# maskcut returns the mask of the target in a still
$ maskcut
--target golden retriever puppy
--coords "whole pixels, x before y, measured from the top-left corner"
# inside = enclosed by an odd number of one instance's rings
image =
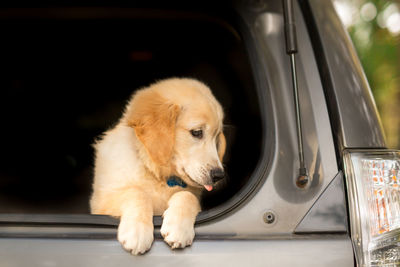
[[[135,93],[127,105],[123,116],[115,127],[107,131],[95,145],[95,162],[93,192],[91,199],[91,212],[95,214],[104,214],[121,217],[118,232],[118,239],[124,248],[135,255],[144,253],[151,248],[153,240],[153,215],[163,215],[161,233],[165,241],[173,248],[182,248],[191,245],[195,234],[194,229],[195,219],[200,210],[199,199],[203,190],[212,190],[216,182],[224,177],[222,161],[226,145],[223,129],[223,110],[207,86],[197,80],[172,78],[158,82]]]

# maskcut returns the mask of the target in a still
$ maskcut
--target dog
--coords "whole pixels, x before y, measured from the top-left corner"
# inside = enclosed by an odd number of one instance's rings
[[[149,250],[154,240],[153,215],[163,215],[163,221],[160,232],[166,243],[173,249],[192,245],[195,234],[194,229],[195,218],[200,211],[200,198],[204,190],[212,191],[216,184],[225,177],[222,162],[226,146],[226,141],[223,131],[223,109],[208,87],[198,80],[186,78],[169,78],[155,83],[134,93],[127,105],[123,114],[116,126],[104,133],[94,145],[95,158],[93,192],[90,200],[91,212],[95,214],[102,214],[120,217],[118,232],[118,240],[126,250],[135,255],[142,254]]]

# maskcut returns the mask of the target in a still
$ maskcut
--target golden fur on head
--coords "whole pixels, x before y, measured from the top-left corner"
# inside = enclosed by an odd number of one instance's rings
[[[209,88],[199,81],[191,79],[181,79],[175,78],[158,82],[147,88],[140,90],[134,94],[121,121],[134,129],[136,136],[141,143],[138,147],[140,154],[147,168],[159,178],[163,176],[178,175],[191,185],[203,185],[212,183],[208,175],[212,168],[222,168],[222,161],[226,145],[225,138],[222,130],[223,110],[212,94]],[[201,141],[195,140],[190,134],[190,130],[201,129],[207,136]]]
[[[147,151],[148,154],[155,163],[164,166],[168,164],[172,156],[174,144],[175,144],[175,127],[177,118],[180,110],[178,106],[168,102],[161,96],[156,91],[144,90],[136,94],[132,101],[132,112],[126,116],[128,125],[134,128],[137,137],[142,143]]]
[[[223,110],[207,86],[197,80],[173,78],[161,81],[136,92],[127,105],[123,116],[117,125],[105,133],[101,139],[94,146],[96,153],[93,190],[91,201],[91,213],[120,216],[121,220],[118,231],[118,239],[126,249],[135,254],[141,254],[149,249],[153,240],[153,232],[152,215],[163,215],[164,219],[161,231],[165,241],[173,248],[190,245],[194,236],[193,224],[200,209],[199,199],[202,189],[213,190],[217,172],[220,179],[223,174],[222,161],[226,145],[225,137],[222,131]],[[176,175],[186,182],[187,187],[169,187],[165,181],[172,175]]]

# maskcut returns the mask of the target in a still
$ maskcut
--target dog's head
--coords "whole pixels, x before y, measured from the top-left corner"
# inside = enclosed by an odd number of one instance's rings
[[[125,116],[129,125],[134,128],[137,137],[141,142],[150,161],[161,168],[169,169],[172,174],[180,176],[185,182],[192,186],[203,187],[210,191],[216,182],[225,177],[222,161],[224,155],[226,144],[223,132],[223,110],[207,86],[196,80],[188,79],[169,79],[157,83],[136,93],[128,106]]]

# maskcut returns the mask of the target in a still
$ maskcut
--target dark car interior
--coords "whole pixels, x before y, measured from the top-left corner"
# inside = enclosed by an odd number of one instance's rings
[[[205,193],[202,205],[205,210],[215,207],[233,197],[249,180],[259,160],[262,144],[262,132],[260,106],[245,43],[239,30],[239,24],[228,11],[210,13],[206,11],[146,8],[68,7],[35,9],[23,8],[0,9],[0,30],[1,34],[0,51],[0,118],[1,122],[0,141],[0,213],[80,214],[89,213],[93,163],[93,150],[91,146],[101,133],[113,126],[121,115],[125,104],[135,90],[167,77],[190,77],[198,79],[209,85],[218,100],[222,103],[225,113],[225,133],[229,142],[224,162],[227,174],[227,182],[218,190]]]

